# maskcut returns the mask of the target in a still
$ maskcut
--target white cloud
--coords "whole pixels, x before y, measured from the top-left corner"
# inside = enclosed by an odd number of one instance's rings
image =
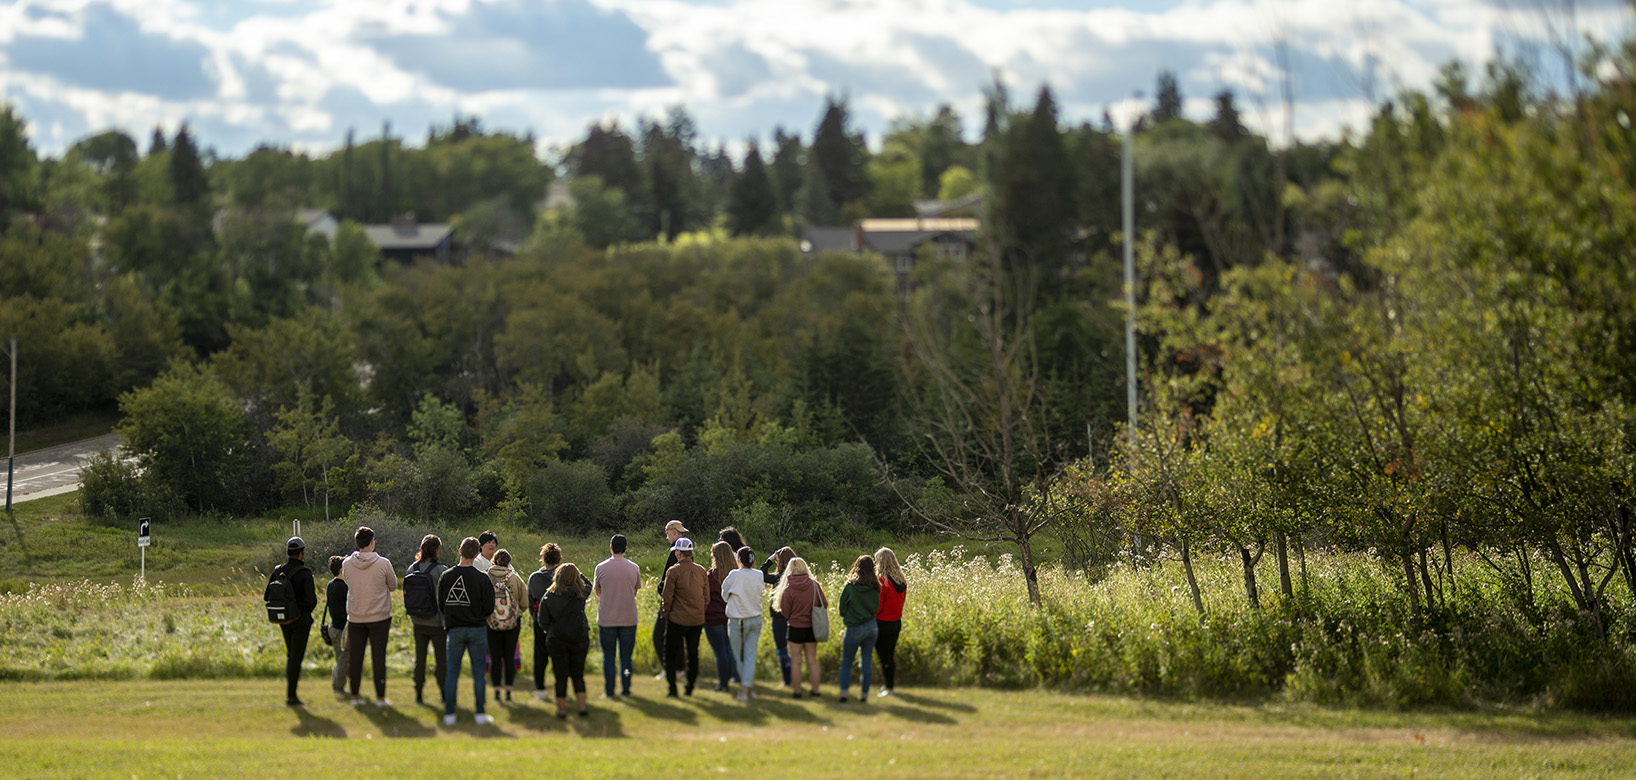
[[[1334,135],[1368,117],[1370,96],[1385,97],[1404,87],[1425,89],[1450,57],[1480,64],[1499,49],[1548,59],[1549,45],[1575,27],[1605,36],[1629,29],[1629,12],[1616,1],[1582,2],[1576,18],[1541,19],[1534,4],[1515,0],[1188,0],[1162,8],[1076,8],[1077,3],[998,0],[245,0],[22,0],[0,10],[0,96],[14,100],[37,128],[36,145],[51,153],[73,141],[71,134],[116,126],[142,138],[153,125],[195,121],[203,141],[234,155],[263,140],[317,150],[337,146],[350,126],[368,135],[385,118],[401,129],[446,120],[457,111],[491,117],[490,126],[535,130],[543,145],[573,140],[590,121],[619,116],[627,127],[676,103],[686,104],[706,138],[767,137],[776,124],[809,133],[825,94],[846,93],[865,129],[876,135],[896,116],[929,114],[940,101],[952,103],[974,122],[990,74],[1003,73],[1017,101],[1029,101],[1042,83],[1051,85],[1068,120],[1096,120],[1109,108],[1121,122],[1135,91],[1150,92],[1160,68],[1178,72],[1191,113],[1208,113],[1210,96],[1224,87],[1238,92],[1246,121],[1281,127],[1277,44],[1286,43],[1295,75],[1298,136]]]

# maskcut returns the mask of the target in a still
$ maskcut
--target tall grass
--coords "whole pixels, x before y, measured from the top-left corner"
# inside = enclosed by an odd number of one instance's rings
[[[1198,617],[1175,567],[1118,567],[1099,581],[1048,567],[1039,573],[1044,606],[1030,607],[1020,573],[1007,555],[992,559],[956,550],[908,555],[903,563],[910,584],[899,654],[901,684],[1033,687],[1177,698],[1267,698],[1372,706],[1517,704],[1609,710],[1636,710],[1636,660],[1628,595],[1613,599],[1606,639],[1579,618],[1565,595],[1541,579],[1530,601],[1507,591],[1481,567],[1469,562],[1458,568],[1461,587],[1417,627],[1391,575],[1370,559],[1360,555],[1312,555],[1294,599],[1264,596],[1261,610],[1248,607],[1233,564],[1201,560],[1198,572],[1209,599],[1205,617]],[[79,582],[31,586],[22,593],[0,594],[0,679],[276,677],[282,673],[283,645],[279,630],[263,620],[258,590],[245,585],[207,598],[186,587]],[[413,663],[408,625],[397,599],[387,666],[395,678]],[[641,669],[657,669],[648,634],[654,603],[644,594],[636,658]],[[835,599],[845,579],[841,561],[818,563],[817,574]],[[763,638],[758,679],[777,683],[777,663],[770,636]],[[333,657],[314,633],[306,661],[310,671],[326,670]],[[826,678],[833,681],[841,647],[837,636],[821,647]],[[594,680],[600,675],[600,653],[593,648],[586,673]]]

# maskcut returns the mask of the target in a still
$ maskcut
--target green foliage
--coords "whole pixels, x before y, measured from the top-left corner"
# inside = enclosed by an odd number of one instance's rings
[[[229,508],[254,499],[238,490],[248,441],[243,409],[226,385],[213,372],[176,362],[149,387],[125,393],[119,400],[123,418],[117,427],[126,448],[142,466],[142,480],[173,494],[192,509]]]
[[[584,535],[616,527],[619,519],[618,506],[602,467],[592,461],[581,460],[566,462],[552,462],[534,472],[528,486],[530,520],[548,534]]]

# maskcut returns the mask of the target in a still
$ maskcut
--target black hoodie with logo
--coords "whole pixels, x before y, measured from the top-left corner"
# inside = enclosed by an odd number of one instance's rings
[[[445,626],[449,629],[462,628],[486,628],[488,617],[493,613],[495,600],[494,586],[489,576],[472,566],[463,564],[446,570],[438,581],[437,594],[439,607],[443,614]]]

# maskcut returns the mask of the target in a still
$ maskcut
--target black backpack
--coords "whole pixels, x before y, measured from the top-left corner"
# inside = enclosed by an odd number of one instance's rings
[[[430,567],[416,568],[424,562],[411,566],[407,572],[403,584],[403,599],[406,614],[412,617],[431,618],[439,614],[436,596],[436,583],[430,575]]]
[[[282,566],[274,571],[264,592],[264,600],[269,621],[276,624],[290,624],[299,619],[294,590],[289,578],[289,572]]]

